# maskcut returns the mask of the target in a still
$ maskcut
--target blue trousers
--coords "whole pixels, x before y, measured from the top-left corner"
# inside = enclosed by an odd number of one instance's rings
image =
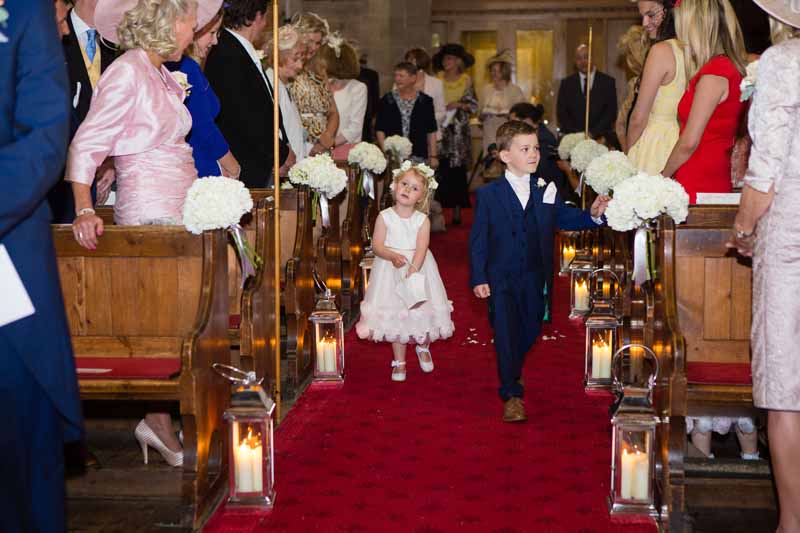
[[[0,335],[0,529],[3,533],[66,532],[64,460],[63,456],[64,436],[62,418],[45,392],[4,339]]]
[[[533,345],[541,330],[544,307],[541,282],[536,281],[537,276],[532,274],[514,278],[510,278],[500,283],[490,284],[492,293],[489,300],[490,310],[490,319],[494,332],[494,343],[497,359],[497,365],[500,384],[499,393],[502,400],[523,396],[523,387],[517,382],[521,377],[526,354]]]

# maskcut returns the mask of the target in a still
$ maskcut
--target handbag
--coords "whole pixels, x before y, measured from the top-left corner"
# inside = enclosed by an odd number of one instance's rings
[[[405,273],[408,269],[395,269],[396,280],[395,291],[407,307],[411,309],[427,301],[427,296],[425,288],[425,276],[419,272],[415,272],[406,278]]]

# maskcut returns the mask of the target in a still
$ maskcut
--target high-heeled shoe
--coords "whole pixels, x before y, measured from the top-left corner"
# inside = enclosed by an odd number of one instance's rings
[[[434,369],[434,365],[429,347],[422,347],[418,345],[414,347],[417,354],[420,366],[424,373],[431,373]],[[430,360],[429,362],[423,361],[422,356],[423,353],[427,353]]]
[[[144,460],[144,464],[148,464],[148,446],[151,446],[158,451],[169,465],[175,467],[183,465],[183,451],[176,452],[169,449],[148,425],[143,418],[136,427],[134,434],[142,449]]]

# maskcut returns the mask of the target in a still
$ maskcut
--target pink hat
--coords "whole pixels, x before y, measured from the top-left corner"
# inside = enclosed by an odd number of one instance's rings
[[[139,0],[98,0],[95,10],[94,21],[96,29],[104,40],[114,43],[118,42],[117,28],[126,13],[137,6]],[[201,29],[207,25],[212,20],[222,7],[223,0],[197,0],[197,30]]]

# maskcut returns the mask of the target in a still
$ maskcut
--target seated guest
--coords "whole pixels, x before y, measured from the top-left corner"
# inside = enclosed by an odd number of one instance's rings
[[[307,134],[303,126],[301,116],[297,107],[290,97],[287,86],[302,69],[306,51],[305,46],[293,26],[287,25],[279,28],[279,55],[278,59],[279,97],[279,107],[290,147],[298,163],[307,157],[310,146],[307,142]],[[265,46],[265,54],[266,62],[271,65],[273,42],[271,38]],[[274,89],[275,84],[273,67],[269,66],[266,71],[267,78]]]
[[[187,191],[197,176],[191,149],[185,139],[191,128],[191,117],[183,102],[185,91],[163,64],[168,61],[178,61],[192,41],[197,20],[197,4],[191,0],[98,0],[95,22],[102,38],[116,43],[126,52],[108,68],[98,81],[88,115],[76,133],[69,150],[66,177],[72,184],[77,214],[72,227],[76,240],[84,248],[95,250],[104,225],[92,208],[90,189],[98,168],[108,156],[113,157],[117,182],[117,200],[114,210],[115,222],[125,225],[161,224],[181,224],[183,206]],[[173,431],[170,416],[166,413],[149,413],[137,426],[135,436],[142,446],[151,446],[158,450],[171,466],[180,466],[183,462],[183,451]]]
[[[334,160],[346,160],[350,149],[362,140],[363,128],[368,98],[366,85],[356,79],[360,70],[357,51],[352,45],[338,36],[332,34],[325,45],[321,47],[317,54],[325,65],[327,75],[329,79],[329,87],[333,95],[339,117],[339,127],[334,141],[335,145],[333,156]]]
[[[680,135],[661,173],[666,176],[673,176],[683,185],[690,197],[690,203],[695,203],[697,193],[731,193],[731,153],[745,108],[740,99],[740,86],[746,66],[746,54],[741,31],[732,8],[727,0],[684,0],[674,10],[677,38],[689,48],[684,58],[689,84],[678,106],[678,114],[681,125]]]
[[[417,90],[424,93],[433,98],[436,121],[439,129],[437,135],[441,138],[441,130],[444,123],[447,112],[444,96],[444,88],[442,80],[433,75],[432,60],[429,54],[423,48],[412,48],[406,52],[404,60],[417,66],[418,70],[416,85]]]
[[[483,141],[483,151],[487,154],[489,145],[494,144],[497,129],[509,119],[509,111],[514,104],[524,102],[525,98],[521,88],[511,81],[512,69],[512,60],[510,51],[506,49],[490,58],[486,66],[491,78],[491,83],[484,86],[479,100],[478,113],[482,121]]]
[[[758,447],[758,433],[753,419],[748,417],[742,417],[735,419],[728,417],[704,417],[686,417],[686,424],[687,432],[690,436],[692,444],[704,455],[709,458],[715,457],[711,450],[712,431],[722,435],[728,434],[732,425],[736,425],[735,432],[741,448],[740,457],[745,460],[756,460],[760,458]]]
[[[417,67],[407,62],[401,62],[394,67],[394,80],[396,89],[384,95],[379,103],[376,120],[376,138],[382,149],[386,137],[398,135],[408,138],[412,144],[412,159],[427,163],[431,168],[436,168],[438,164],[436,140],[436,123],[432,98],[416,89]]]
[[[219,33],[218,44],[209,52],[205,67],[205,74],[213,91],[219,97],[221,109],[216,121],[235,158],[241,167],[240,179],[248,188],[263,188],[271,185],[274,166],[273,145],[273,96],[254,44],[262,37],[269,21],[267,0],[228,0],[225,5],[223,20],[224,29]],[[282,120],[278,126],[281,134],[279,161],[287,170],[294,162],[294,155],[290,151]]]
[[[192,117],[192,129],[186,139],[192,148],[196,168],[200,177],[223,175],[237,180],[241,169],[236,159],[232,154],[226,141],[215,122],[220,110],[220,102],[203,73],[201,65],[212,47],[217,44],[222,18],[222,0],[198,0],[198,29],[195,33],[194,41],[183,58],[179,63],[171,63],[167,66],[173,71],[178,70],[186,75],[190,90],[184,102]]]

